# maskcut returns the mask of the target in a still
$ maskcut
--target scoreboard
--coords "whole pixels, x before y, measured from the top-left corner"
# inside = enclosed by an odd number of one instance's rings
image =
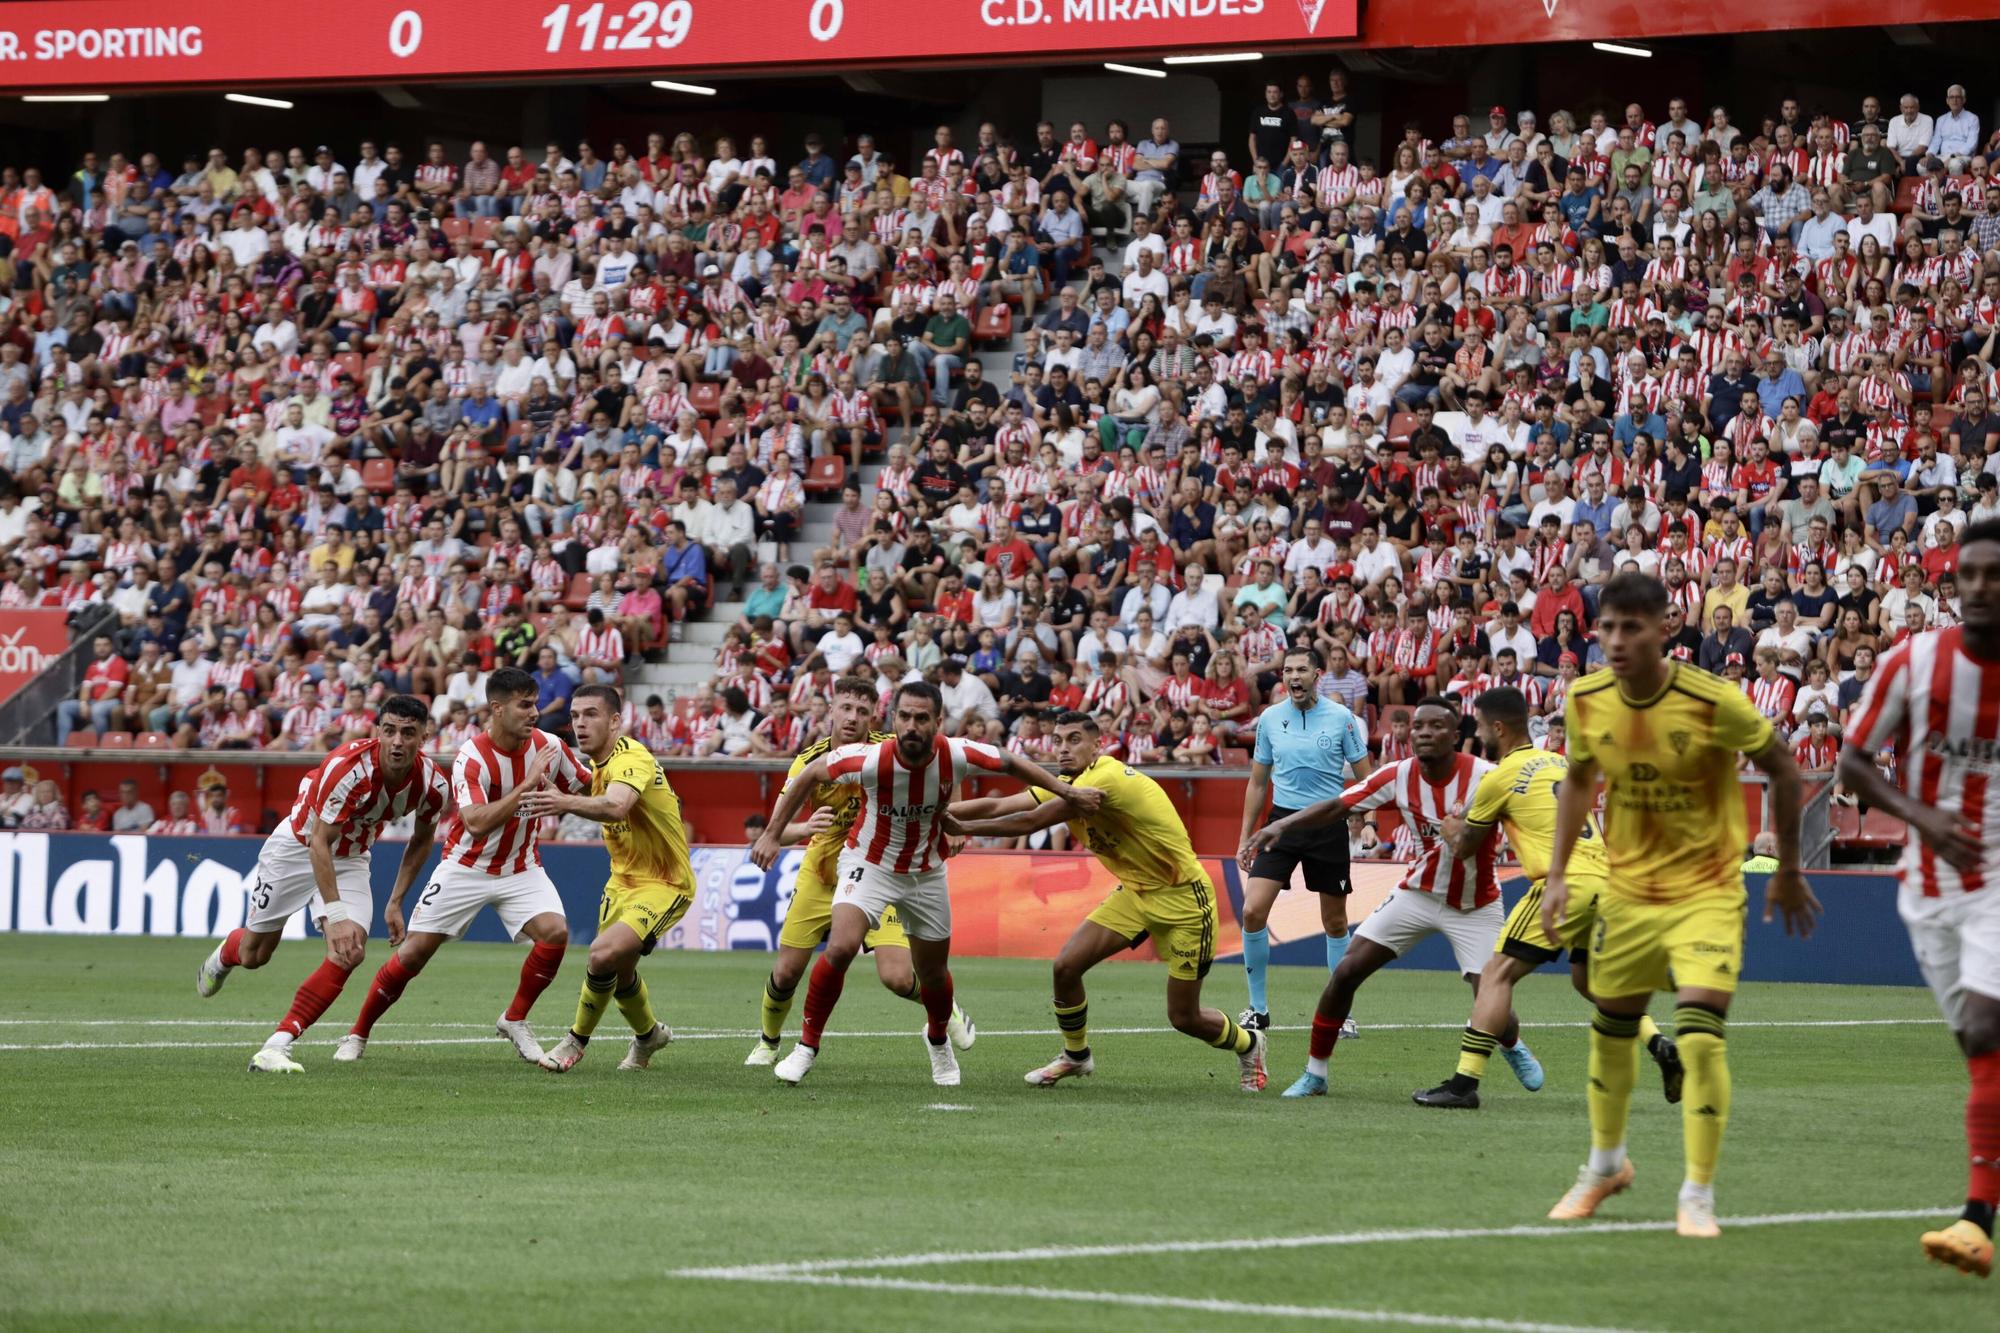
[[[1249,50],[1350,40],[1358,34],[1358,0],[832,0],[336,0],[326,5],[267,0],[63,0],[0,4],[0,85],[18,93],[98,92],[124,88],[428,81],[453,78],[521,78],[766,69],[807,72],[817,68],[1066,55]]]

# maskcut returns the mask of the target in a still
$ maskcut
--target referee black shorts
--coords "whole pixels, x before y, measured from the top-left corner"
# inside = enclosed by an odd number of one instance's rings
[[[1250,878],[1275,880],[1283,887],[1290,887],[1295,869],[1303,868],[1305,886],[1309,892],[1344,896],[1351,893],[1348,832],[1344,821],[1319,828],[1289,833],[1272,846],[1259,853],[1250,870]],[[1291,809],[1273,805],[1265,822],[1266,826],[1293,813]]]

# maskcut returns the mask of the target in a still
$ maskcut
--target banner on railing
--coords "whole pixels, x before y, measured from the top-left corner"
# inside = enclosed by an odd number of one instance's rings
[[[0,932],[211,938],[244,922],[248,883],[261,844],[260,839],[0,832]],[[955,953],[965,956],[1053,959],[1075,927],[1115,884],[1094,857],[1081,853],[967,852],[950,862]],[[1812,942],[1795,941],[1751,918],[1748,973],[1750,979],[1917,985],[1921,981],[1895,912],[1895,880],[1880,876],[1828,874],[1813,877],[1828,916]],[[770,951],[795,888],[801,852],[789,850],[770,871],[757,869],[741,846],[699,846],[691,852],[698,893],[691,911],[660,942],[665,949]],[[566,914],[582,931],[593,919],[609,863],[601,846],[558,843],[542,847],[544,863],[563,897]],[[1298,890],[1284,895],[1269,919],[1275,962],[1313,965],[1325,959],[1316,899]],[[1240,955],[1241,878],[1234,862],[1203,858],[1219,895],[1218,958]],[[1357,863],[1349,919],[1358,925],[1394,888],[1403,867],[1384,863]],[[381,936],[380,911],[394,880],[404,844],[378,844],[372,875],[377,910],[370,934]],[[1440,941],[1430,941],[1401,961],[1417,968],[1449,968],[1453,962]],[[467,938],[494,941],[505,939],[496,915],[482,912]],[[286,924],[287,938],[306,935],[303,911]],[[1144,960],[1156,957],[1148,943],[1124,957]],[[1506,887],[1510,901],[1522,888],[1518,880]],[[1761,877],[1754,877],[1753,900],[1761,895]]]
[[[4,703],[54,663],[70,646],[66,613],[58,610],[16,610],[7,613],[5,627],[0,629],[0,705]]]

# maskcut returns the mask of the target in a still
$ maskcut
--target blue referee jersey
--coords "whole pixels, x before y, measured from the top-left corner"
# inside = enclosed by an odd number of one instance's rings
[[[1258,717],[1254,761],[1271,769],[1273,805],[1295,810],[1339,796],[1345,785],[1347,765],[1366,759],[1368,751],[1359,723],[1352,712],[1340,702],[1322,697],[1309,709],[1302,711],[1288,698],[1269,707]]]

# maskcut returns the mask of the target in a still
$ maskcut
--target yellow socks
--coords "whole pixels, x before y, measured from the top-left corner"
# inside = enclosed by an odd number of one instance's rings
[[[1080,1059],[1088,1053],[1089,1047],[1087,1028],[1087,1001],[1070,1006],[1054,1003],[1053,1008],[1063,1036],[1065,1052],[1073,1058]]]
[[[1246,1053],[1251,1049],[1254,1039],[1250,1031],[1242,1027],[1232,1018],[1224,1013],[1222,1030],[1216,1037],[1209,1039],[1209,1044],[1220,1049],[1228,1050],[1239,1055]]]
[[[1731,1105],[1732,1084],[1726,1056],[1726,1018],[1706,1006],[1682,1005],[1675,1010],[1676,1038],[1687,1075],[1682,1105],[1687,1182],[1700,1186],[1712,1185]]]
[[[1497,1037],[1468,1025],[1464,1031],[1461,1043],[1461,1052],[1456,1071],[1458,1075],[1477,1082],[1484,1078],[1490,1059],[1497,1047]]]
[[[1587,1099],[1592,1133],[1593,1156],[1608,1152],[1621,1157],[1626,1137],[1631,1094],[1637,1079],[1639,1018],[1608,1014],[1600,1008],[1593,1018],[1589,1050]]]
[[[649,994],[643,978],[634,973],[630,986],[616,990],[615,997],[619,1007],[635,1034],[642,1036],[651,1033],[658,1023],[650,1002]]]
[[[592,1034],[611,998],[616,982],[616,975],[587,972],[582,986],[575,1018],[571,1030],[580,1037],[587,1038]]]
[[[761,1007],[761,1034],[764,1041],[775,1046],[780,1039],[783,1026],[792,1004],[796,986],[784,988],[781,992],[768,976],[763,991]]]

